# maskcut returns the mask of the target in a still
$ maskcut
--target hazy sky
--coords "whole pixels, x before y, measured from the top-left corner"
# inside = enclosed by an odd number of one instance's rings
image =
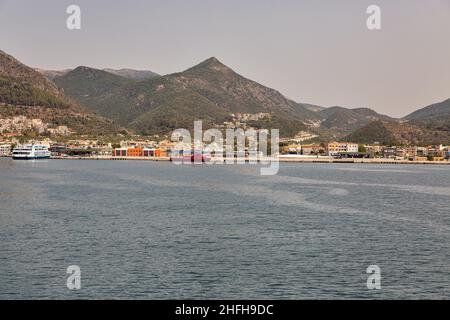
[[[280,91],[288,97],[300,102],[306,102],[325,106],[368,107],[392,116],[403,116],[416,109],[450,97],[450,0],[285,0],[175,0],[145,1],[69,0],[0,0],[0,48],[30,66],[51,69],[71,68],[82,65],[100,68],[108,67],[117,68],[127,67],[152,70],[161,74],[165,74],[183,70],[213,55],[242,75]],[[369,31],[366,26],[366,8],[372,4],[380,5],[382,12],[382,31]],[[66,27],[66,9],[71,3],[81,6],[82,22],[81,30],[70,31]]]

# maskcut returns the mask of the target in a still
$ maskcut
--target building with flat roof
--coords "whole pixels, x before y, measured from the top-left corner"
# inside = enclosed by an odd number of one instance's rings
[[[0,156],[9,156],[11,152],[11,144],[1,144],[0,147]]]
[[[126,147],[118,148],[114,149],[113,154],[113,156],[118,157],[153,157],[158,156],[157,153],[157,149],[151,148],[144,148],[136,146],[137,147]]]
[[[344,153],[358,153],[358,144],[349,142],[330,142],[329,144],[328,142],[326,149],[327,149],[327,153],[329,156],[333,156],[338,155]]]

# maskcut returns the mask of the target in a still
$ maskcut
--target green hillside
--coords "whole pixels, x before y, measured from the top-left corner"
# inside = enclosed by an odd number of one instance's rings
[[[443,121],[450,120],[450,98],[442,102],[436,103],[418,110],[404,117],[404,120],[420,122],[435,121]]]
[[[359,143],[365,143],[370,144],[376,142],[386,145],[415,146],[424,146],[440,144],[450,144],[450,123],[445,126],[428,128],[403,122],[398,122],[374,121],[350,134],[346,138],[346,140]]]
[[[0,51],[0,117],[5,118],[17,116],[24,116],[34,119],[40,119],[54,126],[65,125],[74,131],[80,134],[112,134],[116,132],[117,128],[110,120],[88,111],[71,98],[65,95],[63,91],[37,71],[23,64],[10,55]]]
[[[282,135],[294,135],[299,131],[306,128],[304,123],[313,120],[317,120],[321,117],[315,112],[297,103],[286,98],[277,91],[266,87],[239,75],[213,57],[183,72],[141,81],[131,81],[127,79],[107,77],[97,71],[79,70],[74,77],[69,73],[55,80],[68,94],[92,111],[112,119],[124,126],[134,129],[141,134],[168,133],[173,129],[181,127],[193,127],[193,120],[203,120],[206,126],[221,126],[224,121],[231,120],[232,114],[237,113],[267,113],[272,116],[264,120],[264,125],[269,129],[275,128],[280,129]],[[101,82],[97,84],[88,85],[92,82]]]

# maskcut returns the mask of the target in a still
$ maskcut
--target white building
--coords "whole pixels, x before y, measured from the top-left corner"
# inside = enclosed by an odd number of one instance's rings
[[[358,144],[354,143],[344,142],[330,142],[332,143],[328,143],[327,148],[328,155],[331,156],[336,155],[342,153],[358,153]]]
[[[11,149],[11,145],[9,144],[1,144],[0,147],[0,156],[6,156],[10,155]]]
[[[358,144],[354,143],[347,143],[347,152],[350,153],[358,153]]]

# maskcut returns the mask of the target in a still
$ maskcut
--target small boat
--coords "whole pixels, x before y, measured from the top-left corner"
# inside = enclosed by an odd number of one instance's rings
[[[210,162],[211,158],[209,154],[204,152],[193,152],[186,154],[185,154],[178,152],[179,153],[175,153],[170,157],[170,161],[181,163],[203,163]]]
[[[191,162],[194,163],[194,162],[201,163],[209,162],[211,159],[209,155],[210,154],[200,153],[196,153],[191,155]]]
[[[12,156],[13,159],[17,160],[21,160],[44,159],[49,159],[51,154],[47,146],[41,145],[22,145],[24,146],[19,146],[13,149]]]

